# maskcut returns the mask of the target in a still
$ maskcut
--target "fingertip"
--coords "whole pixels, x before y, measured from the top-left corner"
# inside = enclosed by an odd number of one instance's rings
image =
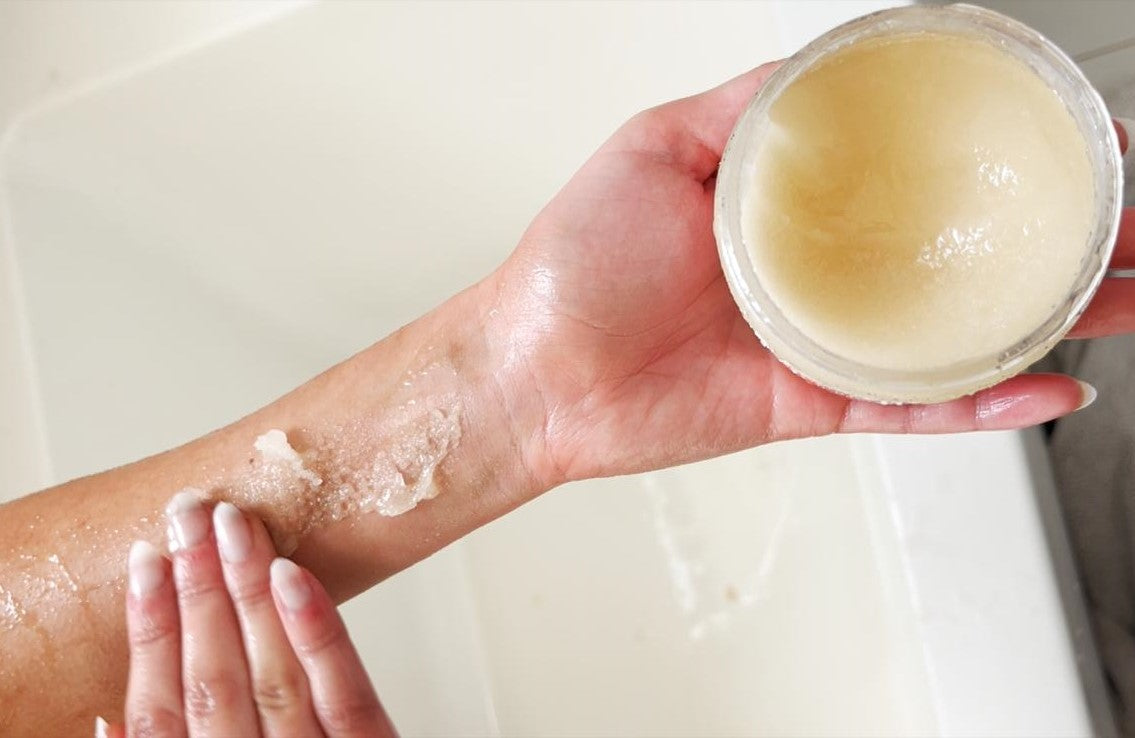
[[[784,63],[783,59],[765,62],[724,82],[715,91],[727,91],[734,96],[746,101],[754,95],[773,73]]]
[[[302,611],[312,600],[312,587],[303,569],[289,559],[278,556],[271,564],[269,569],[271,585],[278,601],[285,611],[293,614]]]
[[[1121,153],[1126,154],[1130,145],[1130,137],[1132,132],[1135,131],[1135,121],[1124,118],[1115,118],[1113,121],[1119,140],[1119,144]]]
[[[621,130],[624,134],[635,131],[629,140],[629,146],[636,149],[653,150],[664,150],[670,159],[682,165],[694,177],[703,181],[716,170],[727,141],[741,113],[749,101],[782,62],[773,61],[751,69],[713,88],[692,96],[668,102],[644,112],[652,114],[645,117],[637,116]],[[631,125],[636,120],[645,120],[653,122],[644,128]]]
[[[242,515],[252,540],[252,546],[254,550],[263,550],[268,552],[266,556],[275,557],[281,553],[277,548],[274,536],[262,518],[252,511],[241,509]]]
[[[230,563],[239,563],[245,561],[251,552],[253,542],[248,525],[242,512],[235,506],[228,502],[219,502],[213,510],[213,523],[219,551],[223,560]]]
[[[699,126],[703,138],[719,154],[723,151],[729,136],[738,118],[750,100],[765,83],[772,74],[783,64],[783,59],[764,63],[741,74],[708,91],[687,99],[695,103],[693,110],[698,111],[702,114],[694,117],[694,122]]]
[[[175,494],[168,503],[165,512],[168,523],[167,532],[168,544],[170,553],[177,553],[191,549],[204,542],[210,533],[211,517],[205,506],[205,497],[203,491],[188,486]]]
[[[140,600],[149,596],[168,580],[167,564],[155,546],[144,540],[136,540],[131,546],[128,556],[128,576],[130,592],[135,598]]]
[[[125,738],[126,733],[124,724],[110,723],[100,716],[96,716],[94,734],[95,738]]]
[[[1074,412],[1087,408],[1097,399],[1098,393],[1094,386],[1086,382],[1077,379],[1076,381],[1079,386],[1081,393],[1081,397],[1080,404],[1075,408]]]
[[[977,427],[984,430],[1005,430],[1025,428],[1047,422],[1068,414],[1082,407],[1088,395],[1081,382],[1069,376],[1057,374],[1026,374],[1019,375],[978,393],[975,397],[975,418]]]

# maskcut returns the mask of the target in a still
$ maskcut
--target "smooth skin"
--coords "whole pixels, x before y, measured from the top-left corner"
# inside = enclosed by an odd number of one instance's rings
[[[407,398],[394,394],[407,370],[438,360],[454,368],[454,380],[444,388],[416,387],[414,392],[451,392],[462,404],[462,439],[434,474],[439,496],[396,518],[371,515],[311,531],[292,557],[323,582],[334,602],[341,602],[517,506],[566,481],[664,467],[780,440],[838,432],[948,432],[1025,427],[1073,412],[1085,398],[1078,382],[1063,375],[1022,375],[970,397],[934,406],[883,406],[842,398],[797,378],[765,351],[744,322],[724,283],[711,230],[714,174],[729,132],[746,102],[774,68],[768,64],[705,93],[647,110],[620,127],[534,220],[512,256],[491,275],[428,314],[245,419],[178,448],[127,466],[62,485],[0,507],[0,583],[32,615],[0,640],[0,733],[12,736],[87,733],[96,713],[120,722],[127,668],[121,561],[132,539],[162,540],[161,510],[169,496],[185,486],[201,486],[205,472],[218,490],[247,463],[253,439],[271,427],[292,433],[382,419]],[[1081,337],[1135,331],[1135,284],[1108,279],[1077,329]],[[48,556],[65,562],[78,585],[78,596],[42,598],[28,582],[49,575]],[[1135,228],[1127,213],[1114,262],[1118,266],[1135,262]],[[348,434],[343,451],[356,451]]]

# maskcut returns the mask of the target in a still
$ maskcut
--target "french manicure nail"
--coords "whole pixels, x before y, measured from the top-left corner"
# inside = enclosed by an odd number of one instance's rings
[[[200,491],[192,488],[186,488],[175,495],[166,508],[166,513],[169,520],[168,534],[170,538],[171,551],[182,550],[195,546],[205,540],[209,531],[209,516],[202,502]]]
[[[1096,389],[1092,385],[1080,380],[1076,380],[1081,390],[1081,401],[1075,411],[1081,410],[1092,404],[1096,399],[1098,394]]]
[[[139,540],[133,543],[130,549],[128,557],[128,576],[131,593],[136,597],[141,598],[153,592],[164,582],[166,575],[161,556],[156,548],[147,541]]]
[[[247,559],[252,547],[251,535],[246,522],[240,511],[233,505],[227,502],[219,502],[214,511],[213,517],[220,553],[224,560],[231,563],[241,562]]]
[[[1124,129],[1127,136],[1128,146],[1124,159],[1126,160],[1135,155],[1135,120],[1117,117],[1113,119]]]
[[[304,576],[303,572],[295,563],[285,558],[276,558],[270,566],[270,575],[271,585],[286,608],[292,611],[298,611],[308,604],[311,598],[311,589]]]

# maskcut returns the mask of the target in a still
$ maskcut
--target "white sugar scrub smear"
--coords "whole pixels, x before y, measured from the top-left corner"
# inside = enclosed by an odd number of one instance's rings
[[[254,443],[254,449],[258,452],[263,464],[281,467],[298,481],[305,482],[314,488],[320,487],[322,480],[317,474],[306,468],[304,460],[289,443],[286,435],[282,430],[272,429],[257,438]]]
[[[199,493],[204,499],[229,500],[263,519],[280,554],[291,554],[304,536],[315,529],[370,513],[393,517],[410,511],[422,502],[436,497],[442,489],[438,470],[460,442],[462,434],[462,406],[459,394],[453,391],[457,375],[451,365],[434,362],[408,373],[392,393],[389,406],[380,413],[326,429],[297,431],[291,440],[285,430],[268,429],[253,440],[249,467],[234,478],[208,485],[209,491]]]
[[[385,421],[395,429],[392,433],[382,428],[380,437],[371,442],[361,451],[352,448],[346,437],[368,439],[375,431],[364,424],[353,424],[339,431],[329,444],[322,461],[330,471],[328,497],[340,503],[328,508],[341,511],[340,517],[359,512],[376,512],[385,516],[397,516],[412,510],[421,502],[435,498],[441,492],[436,476],[439,466],[461,440],[461,417],[459,405],[454,401],[444,403],[445,407],[420,408],[416,405],[398,408]],[[332,497],[331,489],[338,491]]]
[[[869,366],[906,371],[935,369],[1005,350],[1038,329],[1067,297],[1077,279],[1095,220],[1093,175],[1083,134],[1057,94],[1025,64],[982,40],[932,33],[868,41],[835,53],[794,81],[770,107],[769,124],[754,160],[754,179],[744,199],[742,230],[757,272],[772,301],[798,329],[829,352]]]
[[[714,228],[726,280],[744,318],[767,348],[798,375],[844,395],[887,403],[933,403],[970,394],[1029,368],[1066,334],[1086,308],[1107,269],[1121,214],[1122,173],[1117,138],[1103,101],[1073,62],[1051,42],[1017,21],[984,8],[959,4],[906,6],[865,16],[823,34],[775,70],[741,114],[724,152],[715,183]]]

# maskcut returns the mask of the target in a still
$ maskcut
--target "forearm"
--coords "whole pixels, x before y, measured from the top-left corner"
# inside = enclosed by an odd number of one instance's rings
[[[140,537],[164,546],[164,505],[177,490],[193,486],[211,500],[227,499],[264,517],[279,545],[316,573],[338,601],[348,598],[538,494],[545,485],[531,470],[542,441],[539,403],[515,401],[524,392],[523,377],[504,353],[507,329],[495,327],[496,285],[491,279],[459,295],[435,311],[250,416],[187,445],[124,467],[65,484],[4,506],[0,515],[0,588],[0,692],[0,703],[13,711],[0,717],[4,734],[43,731],[49,725],[70,728],[88,719],[94,710],[114,711],[120,704],[126,664],[121,612],[125,555],[131,541]],[[282,431],[300,459],[281,457],[255,442],[273,428]]]

